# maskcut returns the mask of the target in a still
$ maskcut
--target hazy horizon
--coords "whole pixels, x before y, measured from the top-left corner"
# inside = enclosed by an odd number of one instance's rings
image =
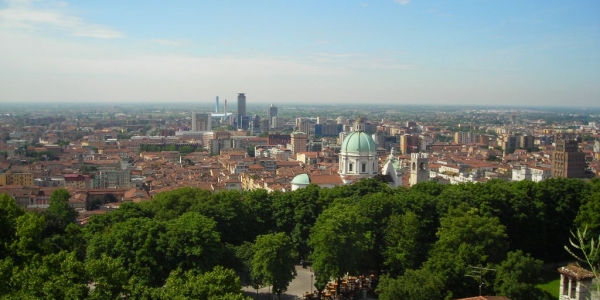
[[[3,0],[0,6],[0,103],[70,103],[93,102],[123,104],[142,103],[214,103],[215,96],[220,96],[221,105],[226,98],[233,109],[238,92],[245,92],[249,103],[272,103],[282,106],[302,103],[335,104],[422,105],[587,107],[600,107],[600,5],[599,1],[485,1],[467,0],[458,2],[402,0],[325,2],[321,1],[267,1],[256,3],[243,1],[195,2],[162,2]]]

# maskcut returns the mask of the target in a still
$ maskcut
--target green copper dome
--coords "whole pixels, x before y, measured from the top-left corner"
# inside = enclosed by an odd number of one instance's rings
[[[310,180],[308,175],[306,174],[302,174],[295,176],[291,182],[291,184],[303,185],[307,185],[310,184]]]
[[[371,136],[361,131],[354,131],[347,136],[343,141],[341,147],[341,153],[348,152],[371,152],[375,153],[377,149],[374,141]]]

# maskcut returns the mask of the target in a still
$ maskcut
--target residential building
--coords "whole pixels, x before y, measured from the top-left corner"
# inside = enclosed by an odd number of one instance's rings
[[[192,131],[211,131],[212,129],[212,118],[211,113],[200,113],[192,112]]]
[[[291,134],[291,142],[290,140],[292,154],[295,154],[307,151],[307,147],[308,141],[306,133],[297,131]]]
[[[560,177],[571,178],[585,178],[585,153],[579,151],[577,141],[571,140],[558,140],[556,143],[555,150],[552,154],[552,177],[556,178]]]

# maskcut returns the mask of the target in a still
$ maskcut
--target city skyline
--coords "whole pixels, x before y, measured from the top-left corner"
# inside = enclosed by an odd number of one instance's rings
[[[404,0],[329,2],[307,1],[292,3],[271,1],[258,3],[235,1],[166,4],[162,2],[124,3],[115,1],[87,2],[31,1],[13,0],[0,3],[0,103],[31,102],[211,102],[216,95],[232,101],[238,91],[246,92],[251,102],[283,104],[300,103],[372,103],[410,105],[493,105],[600,106],[600,6],[597,1],[546,1],[542,2],[494,1],[429,2]]]

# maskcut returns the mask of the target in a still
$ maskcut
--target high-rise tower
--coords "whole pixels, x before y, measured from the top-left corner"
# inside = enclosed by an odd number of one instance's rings
[[[197,116],[195,112],[192,112],[192,113],[191,130],[193,131],[197,131]]]
[[[246,116],[246,98],[245,93],[238,93],[237,106],[237,128],[240,129],[247,129],[249,124],[248,123],[248,119]]]
[[[215,113],[218,113],[219,111],[219,96],[216,96],[216,100]]]
[[[237,104],[237,112],[238,116],[247,114],[246,113],[246,98],[245,93],[238,93]]]
[[[273,125],[272,124],[273,117],[277,117],[278,115],[278,111],[277,107],[272,104],[271,105],[269,108],[268,114],[269,116],[269,125]]]

